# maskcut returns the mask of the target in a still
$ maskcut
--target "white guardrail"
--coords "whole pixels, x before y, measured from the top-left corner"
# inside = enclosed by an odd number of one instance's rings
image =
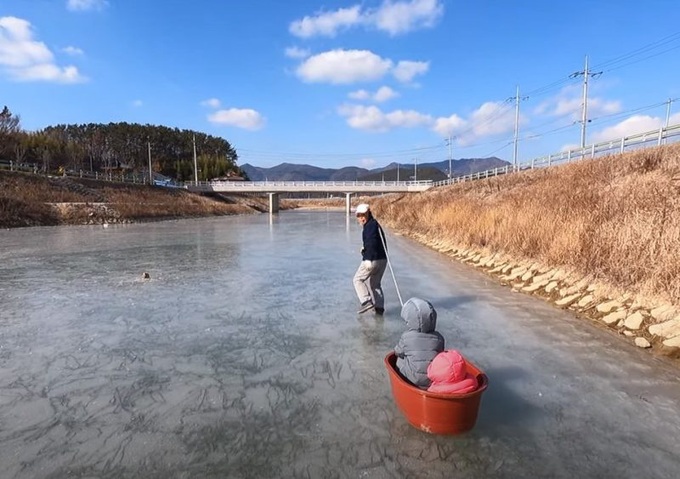
[[[583,148],[578,148],[533,159],[528,162],[519,163],[516,167],[511,165],[435,182],[434,187],[443,186],[466,181],[477,180],[507,174],[511,172],[550,166],[561,163],[614,154],[618,154],[635,149],[658,146],[680,140],[680,124],[666,127],[662,127],[657,130],[653,130],[615,140],[588,145]]]
[[[230,181],[186,182],[185,187],[192,191],[206,191],[243,193],[250,192],[344,192],[348,193],[361,192],[408,192],[425,191],[433,186],[433,180],[422,180],[418,181],[286,181]]]

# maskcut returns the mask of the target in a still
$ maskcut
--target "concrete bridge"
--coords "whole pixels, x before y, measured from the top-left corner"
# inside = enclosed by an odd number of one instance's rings
[[[421,181],[291,181],[263,181],[257,182],[235,181],[215,181],[184,184],[187,190],[197,192],[214,192],[235,194],[250,193],[268,194],[269,198],[269,212],[277,212],[279,208],[279,193],[344,193],[346,197],[346,213],[350,215],[351,198],[352,194],[369,193],[422,192],[434,186],[432,180],[423,180]]]

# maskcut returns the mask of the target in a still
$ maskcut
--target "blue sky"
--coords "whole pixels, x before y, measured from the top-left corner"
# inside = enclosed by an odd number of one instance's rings
[[[516,120],[516,90],[519,86],[518,158],[520,162],[580,145],[585,57],[589,58],[587,145],[664,126],[670,106],[670,124],[680,123],[680,4],[675,0],[572,0],[568,1],[528,0],[376,0],[354,1],[270,0],[0,0],[0,101],[21,117],[22,126],[31,132],[53,124],[127,122],[191,129],[227,139],[238,152],[240,162],[268,168],[285,161],[331,168],[346,166],[380,167],[394,161],[407,164],[448,159],[450,135],[453,159],[495,156],[512,162]]]

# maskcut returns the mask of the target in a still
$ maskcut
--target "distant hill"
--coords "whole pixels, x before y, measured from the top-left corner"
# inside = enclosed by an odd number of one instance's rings
[[[383,179],[387,181],[397,181],[397,176],[400,181],[411,180],[414,175],[415,165],[408,165],[394,162],[384,167],[373,169],[368,169],[356,167],[346,167],[338,169],[324,168],[303,164],[284,163],[270,168],[264,168],[251,165],[247,163],[239,167],[251,181],[330,181],[378,181]],[[452,160],[453,177],[474,173],[508,165],[509,163],[496,157],[476,158]],[[449,163],[447,159],[439,162],[417,164],[417,179],[439,181],[447,178],[447,174]],[[397,175],[397,166],[399,166],[399,171]]]
[[[408,168],[400,167],[397,171],[396,164],[394,168],[378,172],[373,172],[362,176],[357,179],[360,181],[401,181],[424,180],[440,181],[447,179],[447,174],[436,168],[430,166],[422,167],[419,165],[416,172],[414,167]]]
[[[505,166],[511,163],[496,157],[489,157],[487,158],[473,158],[454,160],[450,161],[453,173],[452,177],[460,176]],[[443,161],[426,163],[418,163],[418,170],[429,168],[433,168],[443,172],[447,176],[449,165],[448,159]],[[380,171],[396,169],[398,163],[392,163],[384,167],[374,171]],[[413,171],[415,165],[409,165],[410,170]],[[405,164],[401,163],[399,168],[405,168]]]
[[[246,163],[239,168],[246,174],[251,181],[263,181],[267,180],[272,181],[355,181],[361,176],[370,172],[367,169],[355,167],[346,167],[339,169],[335,169],[321,168],[310,165],[302,164],[283,163],[274,167],[268,168],[257,167]]]

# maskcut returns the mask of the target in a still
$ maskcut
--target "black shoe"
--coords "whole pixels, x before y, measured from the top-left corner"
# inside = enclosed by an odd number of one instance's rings
[[[372,301],[368,300],[361,304],[361,305],[358,311],[359,314],[369,311],[369,310],[374,308],[374,305]]]
[[[384,308],[375,307],[375,314],[379,315],[383,315],[384,313]]]

